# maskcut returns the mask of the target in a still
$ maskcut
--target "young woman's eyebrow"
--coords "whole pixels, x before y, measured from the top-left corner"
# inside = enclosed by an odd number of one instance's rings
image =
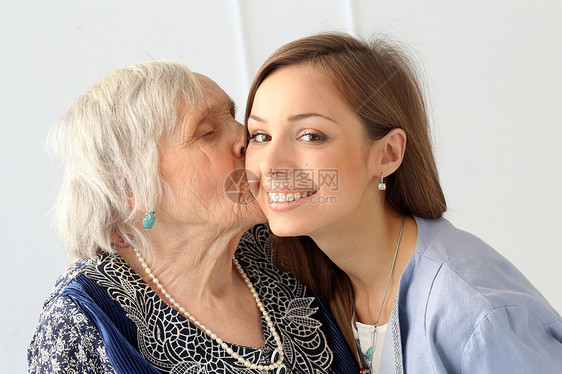
[[[292,122],[303,120],[313,117],[320,117],[328,120],[332,122],[337,124],[337,122],[329,117],[326,116],[318,113],[305,113],[294,115],[288,117],[288,120]],[[250,115],[249,118],[258,122],[266,123],[267,121],[260,117],[256,115]]]

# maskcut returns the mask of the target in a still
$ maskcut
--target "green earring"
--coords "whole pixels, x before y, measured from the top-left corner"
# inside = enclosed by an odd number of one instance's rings
[[[144,216],[143,223],[143,228],[146,230],[151,230],[154,225],[156,218],[155,213],[153,212],[149,212]]]

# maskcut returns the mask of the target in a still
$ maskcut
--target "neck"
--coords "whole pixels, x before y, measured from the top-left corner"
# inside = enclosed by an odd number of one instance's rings
[[[366,208],[345,220],[339,221],[337,227],[331,227],[316,233],[312,237],[319,247],[329,256],[331,260],[349,276],[354,290],[354,304],[358,320],[362,322],[371,324],[378,320],[379,324],[385,323],[389,318],[401,275],[414,251],[417,237],[417,229],[414,219],[408,216],[404,222],[404,228],[393,272],[391,272],[403,220],[403,216],[396,213],[388,207],[376,209]],[[384,296],[388,286],[388,294]]]
[[[161,219],[154,228],[147,233],[152,251],[144,251],[143,257],[157,279],[176,304],[184,308],[192,316],[226,342],[253,347],[261,347],[264,343],[264,337],[261,326],[261,315],[253,296],[235,267],[232,258],[242,234],[248,229],[249,225],[237,225],[233,227],[213,227],[209,224],[171,225]],[[148,275],[131,247],[120,252],[123,257],[164,301],[171,305],[171,301]],[[238,313],[232,314],[235,309]]]
[[[239,282],[239,276],[233,266],[232,258],[242,234],[248,228],[241,228],[220,232],[215,228],[204,225],[176,228],[165,227],[161,226],[149,231],[149,237],[152,251],[144,254],[146,260],[153,272],[170,293],[184,299],[202,301],[209,298],[216,298],[234,289],[234,284]],[[145,280],[149,281],[134,254],[130,248],[120,253],[125,259]]]

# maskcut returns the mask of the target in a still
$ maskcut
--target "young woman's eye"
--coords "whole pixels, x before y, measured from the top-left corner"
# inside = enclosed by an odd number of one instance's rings
[[[257,132],[255,132],[249,135],[250,142],[251,141],[257,143],[262,143],[270,140],[272,138],[268,135],[263,133]]]
[[[320,141],[326,140],[326,137],[320,133],[306,132],[297,139],[307,142],[311,142]]]

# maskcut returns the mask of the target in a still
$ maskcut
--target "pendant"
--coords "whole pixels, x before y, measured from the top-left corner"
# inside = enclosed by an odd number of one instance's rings
[[[370,374],[371,372],[371,371],[368,367],[364,367],[360,369],[359,374]]]
[[[368,362],[372,362],[373,348],[374,347],[369,347],[364,356],[367,363]]]

